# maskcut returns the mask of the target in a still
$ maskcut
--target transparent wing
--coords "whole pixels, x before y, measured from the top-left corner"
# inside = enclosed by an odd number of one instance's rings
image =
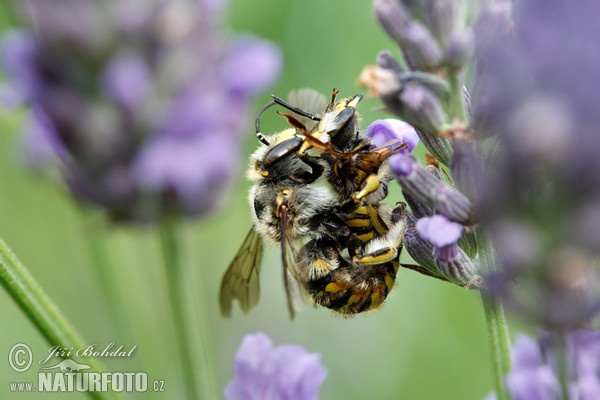
[[[314,89],[308,88],[301,88],[288,93],[287,100],[290,104],[308,113],[318,116],[322,116],[327,107],[328,102],[325,96]],[[296,116],[304,125],[309,131],[319,122],[317,121],[313,121],[308,118],[300,116]]]
[[[220,290],[220,307],[222,315],[230,318],[233,300],[237,299],[243,312],[246,313],[258,303],[260,287],[259,286],[259,279],[260,267],[262,259],[262,241],[259,234],[252,228],[245,239],[231,264],[223,277]]]
[[[286,294],[287,305],[290,317],[293,321],[295,314],[295,310],[301,308],[305,301],[305,299],[308,295],[302,285],[298,280],[295,273],[300,246],[300,242],[296,240],[290,240],[286,235],[287,229],[287,210],[283,209],[281,213],[281,226],[282,230],[281,243],[281,248],[283,268],[284,287]]]

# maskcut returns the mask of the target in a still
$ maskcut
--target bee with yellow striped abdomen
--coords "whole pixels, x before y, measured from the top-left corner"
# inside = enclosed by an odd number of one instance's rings
[[[356,107],[362,96],[359,95],[336,102],[336,90],[322,113],[315,112],[315,107],[301,109],[302,97],[311,97],[313,103],[324,103],[314,91],[306,91],[288,103],[278,98],[261,110],[257,119],[257,136],[263,144],[251,157],[248,175],[255,183],[250,192],[250,201],[253,212],[254,225],[223,278],[220,296],[221,312],[230,316],[233,299],[237,299],[245,313],[257,303],[259,290],[258,275],[262,258],[262,240],[280,245],[288,307],[293,317],[296,298],[306,297],[314,303],[346,315],[350,315],[380,307],[392,288],[395,280],[405,223],[404,218],[393,218],[390,208],[379,203],[387,194],[387,185],[390,179],[387,171],[386,160],[395,150],[392,146],[372,150],[370,140],[359,134]],[[260,133],[259,121],[263,111],[274,104],[280,104],[295,114],[283,114],[292,127],[268,137]]]

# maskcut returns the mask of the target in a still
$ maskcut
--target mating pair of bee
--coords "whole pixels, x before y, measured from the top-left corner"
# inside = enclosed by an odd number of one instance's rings
[[[263,240],[281,247],[284,281],[289,312],[293,319],[295,307],[306,299],[346,316],[380,307],[393,287],[399,266],[399,258],[406,221],[403,205],[393,209],[379,202],[387,196],[389,182],[393,178],[386,161],[390,156],[404,147],[404,143],[389,143],[373,149],[371,140],[359,132],[357,108],[362,94],[336,101],[337,92],[335,88],[328,104],[324,96],[311,89],[302,89],[289,94],[288,102],[276,97],[260,111],[256,119],[256,136],[262,144],[252,155],[247,175],[254,182],[249,195],[254,225],[222,279],[220,294],[220,305],[223,316],[230,316],[233,299],[237,299],[244,313],[257,304],[259,296],[259,277]],[[277,112],[286,119],[291,127],[268,137],[260,132],[261,115],[274,104],[284,107],[289,113]]]

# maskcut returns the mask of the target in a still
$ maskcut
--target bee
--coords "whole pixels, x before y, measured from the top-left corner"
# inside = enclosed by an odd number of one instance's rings
[[[220,296],[221,313],[229,317],[233,300],[238,300],[244,313],[257,304],[259,295],[259,276],[263,240],[281,246],[284,280],[289,312],[293,319],[296,299],[306,292],[313,302],[343,314],[350,315],[379,307],[394,285],[405,222],[403,218],[392,219],[392,211],[377,202],[387,195],[387,181],[373,190],[367,184],[373,176],[378,177],[379,168],[391,153],[388,149],[370,150],[370,141],[359,134],[356,107],[362,96],[358,95],[336,102],[337,91],[333,90],[332,99],[321,114],[314,105],[325,102],[313,91],[304,91],[303,96],[313,98],[301,109],[276,97],[259,112],[256,121],[256,135],[263,145],[251,156],[248,177],[256,183],[249,192],[254,224],[222,280]],[[282,105],[296,115],[281,113],[292,127],[268,137],[260,132],[259,124],[262,113],[274,104]],[[323,174],[331,186],[319,186],[316,182]],[[308,154],[313,147],[317,155]],[[301,96],[293,101],[300,103]]]
[[[246,312],[258,303],[259,295],[259,275],[263,240],[281,247],[284,283],[290,317],[294,317],[296,307],[306,299],[345,315],[350,315],[380,307],[393,287],[399,264],[395,259],[384,262],[376,262],[359,265],[342,256],[344,240],[352,234],[347,224],[337,215],[337,196],[329,187],[310,185],[293,185],[261,183],[252,187],[250,197],[253,201],[253,227],[223,278],[220,296],[220,304],[223,315],[230,316],[233,298],[239,300],[242,310]],[[401,237],[401,227],[399,223],[395,229],[397,237]]]

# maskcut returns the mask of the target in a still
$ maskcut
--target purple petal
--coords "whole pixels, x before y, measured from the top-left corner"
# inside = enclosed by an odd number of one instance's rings
[[[327,375],[327,371],[321,363],[321,359],[320,355],[307,353],[305,349],[300,346],[284,345],[276,349],[273,359],[274,364],[277,368],[278,374],[277,384],[279,393],[283,394],[282,399],[316,399],[319,388],[324,381]]]
[[[410,152],[414,149],[419,142],[419,138],[414,128],[408,123],[395,119],[383,119],[381,120],[377,120],[372,123],[366,128],[365,135],[370,138],[375,147],[380,147],[393,140],[396,140],[407,145],[407,151]]]
[[[230,46],[227,56],[222,67],[222,77],[223,81],[230,89],[233,92],[243,96],[254,96],[264,90],[274,82],[279,75],[281,67],[281,55],[279,49],[270,42],[252,37],[249,36],[236,39]]]
[[[517,338],[511,350],[511,356],[513,364],[513,368],[534,368],[539,366],[542,362],[542,356],[539,344],[536,341],[529,337],[521,334]]]
[[[142,188],[153,191],[174,190],[179,196],[183,206],[190,211],[197,212],[207,211],[216,206],[229,182],[235,165],[236,143],[222,131],[214,131],[209,135],[199,135],[195,137],[176,137],[162,136],[148,143],[140,152],[133,165],[133,172],[134,178]]]
[[[283,345],[274,349],[270,339],[263,333],[252,334],[245,337],[235,356],[236,369],[236,375],[228,384],[225,390],[225,399],[230,400],[260,400],[264,399],[281,400],[316,400],[318,396],[318,391],[326,376],[327,372],[320,360],[320,355],[309,353],[302,347],[297,345]]]
[[[456,243],[461,236],[463,228],[461,224],[451,221],[444,216],[439,214],[431,217],[422,218],[417,221],[416,228],[420,236],[429,241],[436,247],[440,248],[446,246]]]
[[[398,176],[408,176],[416,167],[416,163],[414,159],[410,156],[403,153],[397,153],[390,157],[389,162],[390,167],[393,173]]]
[[[67,156],[67,152],[57,133],[53,124],[43,111],[38,107],[34,107],[31,114],[27,127],[25,129],[24,142],[25,150],[29,160],[33,165],[42,167],[59,161]]]
[[[555,375],[551,368],[547,365],[543,365],[538,368],[529,370],[514,370],[507,376],[506,383],[508,388],[511,393],[514,400],[536,400],[557,399],[560,392],[559,384]]]
[[[142,103],[148,92],[151,78],[151,74],[147,64],[140,58],[132,54],[121,54],[112,59],[109,63],[104,73],[103,80],[104,89],[112,99],[122,106],[134,111]]]
[[[30,100],[37,93],[39,85],[39,80],[34,65],[38,49],[35,41],[32,35],[27,32],[19,30],[12,30],[4,35],[0,44],[0,58],[2,66],[8,74],[10,81],[16,92],[20,94],[24,99]]]

